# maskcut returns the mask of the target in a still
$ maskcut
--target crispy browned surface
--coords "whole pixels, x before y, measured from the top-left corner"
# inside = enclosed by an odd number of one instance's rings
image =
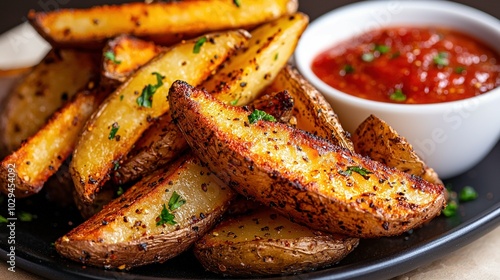
[[[122,157],[126,155],[145,130],[151,125],[153,120],[166,113],[169,108],[167,98],[169,86],[177,79],[188,80],[193,84],[200,84],[229,56],[237,49],[245,45],[247,41],[248,33],[240,30],[202,35],[207,41],[200,48],[198,54],[193,49],[199,39],[184,42],[164,51],[136,72],[103,102],[87,123],[80,137],[74,152],[70,169],[77,193],[81,196],[84,201],[91,202],[95,194],[104,183],[109,179],[111,170]],[[152,86],[158,84],[158,78],[154,73],[163,76],[162,83],[151,98],[151,107],[142,106],[138,100],[148,85]],[[116,137],[111,137],[113,130]]]
[[[207,270],[221,274],[233,276],[247,276],[289,274],[299,273],[316,269],[334,264],[343,258],[355,248],[359,241],[358,239],[316,231],[292,222],[270,209],[266,208],[246,215],[227,219],[219,224],[195,243],[194,252],[197,258]]]
[[[28,18],[37,31],[54,46],[86,48],[101,48],[105,40],[121,34],[130,34],[138,37],[147,38],[163,44],[169,44],[205,33],[238,28],[250,28],[285,15],[294,13],[298,7],[298,0],[263,0],[241,1],[241,7],[237,6],[233,0],[199,1],[170,2],[168,3],[160,2],[149,4],[137,2],[118,5],[110,5],[98,6],[87,9],[61,9],[50,12],[30,12]]]
[[[278,91],[286,89],[292,96],[295,102],[293,115],[295,119],[293,123],[296,127],[314,134],[320,137],[328,139],[335,144],[348,149],[353,150],[353,146],[350,137],[349,133],[344,130],[336,114],[330,105],[325,99],[321,93],[316,89],[306,80],[302,77],[298,71],[288,66],[281,71],[271,85],[265,90],[270,91]]]
[[[91,265],[110,268],[129,268],[156,262],[163,262],[175,256],[188,248],[202,235],[212,227],[226,209],[228,204],[235,194],[231,189],[220,184],[218,180],[209,170],[202,166],[195,157],[188,155],[178,160],[167,168],[149,176],[133,186],[122,195],[108,204],[98,213],[56,241],[55,246],[58,253],[75,261]],[[170,212],[174,217],[175,224],[157,224],[164,204],[167,208],[170,198],[174,192],[185,200],[185,204]]]
[[[242,194],[274,207],[278,211],[294,220],[319,230],[359,237],[374,237],[396,235],[418,226],[439,214],[445,203],[443,186],[429,183],[418,177],[412,176],[334,145],[329,142],[280,123],[260,121],[254,124],[249,124],[247,112],[240,108],[224,105],[202,90],[194,89],[184,82],[176,82],[171,87],[169,97],[172,115],[193,151],[226,183]],[[368,175],[348,170],[352,167],[368,171]]]
[[[22,141],[35,134],[45,123],[51,115],[94,77],[98,76],[99,70],[99,57],[97,53],[82,52],[66,49],[68,50],[51,50],[39,64],[32,68],[12,90],[2,105],[0,111],[0,146],[3,146],[5,153],[9,153],[18,148]]]
[[[295,47],[300,36],[307,25],[309,19],[304,14],[298,13],[288,17],[283,17],[263,25],[253,30],[247,48],[239,50],[229,61],[202,85],[210,91],[219,99],[234,105],[243,105],[254,100],[272,81],[279,71],[285,66]],[[120,161],[120,168],[114,172],[113,180],[118,183],[123,183],[134,180],[167,163],[174,158],[188,146],[171,120],[170,116],[166,115],[162,117],[144,133],[126,159]],[[284,87],[274,91],[276,92],[288,89]]]
[[[3,159],[0,165],[0,190],[4,193],[8,193],[7,182],[9,173],[15,173],[16,177],[14,194],[18,197],[23,197],[34,194],[39,192],[50,176],[52,176],[71,153],[76,144],[82,128],[87,120],[94,111],[109,92],[108,89],[98,87],[93,89],[85,89],[79,92],[59,110],[53,114],[46,124],[16,150]],[[93,82],[88,86],[94,86]]]
[[[163,48],[150,41],[145,41],[129,35],[121,35],[107,42],[103,50],[103,63],[101,75],[103,82],[113,85],[118,85],[122,83],[136,70],[162,51]],[[106,56],[107,52],[114,55],[115,61]]]
[[[434,184],[443,184],[438,175],[432,168],[428,167],[425,163],[416,153],[411,145],[391,127],[387,123],[372,114],[360,124],[352,136],[352,140],[354,144],[355,151],[362,155],[367,156],[388,166],[396,168],[404,172],[418,176]]]

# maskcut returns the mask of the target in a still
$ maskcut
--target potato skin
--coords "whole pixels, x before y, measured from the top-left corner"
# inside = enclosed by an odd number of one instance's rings
[[[320,138],[280,123],[261,121],[249,125],[248,113],[237,107],[231,107],[219,102],[203,90],[195,89],[183,82],[176,82],[171,86],[169,97],[172,115],[193,150],[221,180],[242,194],[272,207],[295,221],[326,232],[337,233],[364,238],[397,235],[420,225],[439,214],[445,203],[445,191],[442,185],[435,185],[349,151]],[[366,170],[368,174],[361,174],[357,172],[346,172],[353,167]]]
[[[294,223],[270,209],[261,207],[261,209],[249,214],[224,220],[194,244],[194,253],[197,258],[207,270],[220,274],[232,276],[281,275],[300,273],[332,265],[342,259],[358,246],[359,239],[339,235],[322,233]]]

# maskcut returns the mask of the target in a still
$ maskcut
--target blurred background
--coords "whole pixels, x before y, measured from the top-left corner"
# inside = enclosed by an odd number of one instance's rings
[[[130,0],[41,0],[32,0],[12,1],[4,0],[0,2],[0,34],[20,24],[26,20],[26,15],[30,9],[41,11],[53,10],[59,8],[77,8],[88,7],[100,4],[112,4],[128,2],[135,2]],[[335,8],[351,3],[361,1],[345,0],[301,0],[300,10],[307,14],[313,19]],[[456,0],[456,2],[471,6],[495,16],[497,19],[500,18],[500,0]]]

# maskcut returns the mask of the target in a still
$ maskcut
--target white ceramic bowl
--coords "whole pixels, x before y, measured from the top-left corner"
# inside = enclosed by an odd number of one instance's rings
[[[500,87],[477,97],[457,101],[433,104],[419,104],[415,105],[386,103],[362,99],[342,92],[331,87],[319,79],[310,68],[313,59],[320,53],[340,42],[375,28],[406,25],[423,26],[437,26],[453,28],[475,36],[500,52],[500,20],[469,7],[451,2],[439,1],[368,1],[345,6],[327,13],[311,23],[302,36],[297,47],[294,58],[298,69],[317,89],[323,93],[338,115],[345,129],[351,132],[369,115],[373,114],[386,121],[411,143],[419,155],[444,179],[457,175],[471,168],[488,154],[500,138]]]

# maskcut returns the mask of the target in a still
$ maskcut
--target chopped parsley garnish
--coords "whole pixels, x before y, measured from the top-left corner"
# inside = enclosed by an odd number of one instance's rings
[[[400,51],[398,51],[394,52],[391,56],[391,59],[394,59],[400,57],[398,56],[402,56],[401,55]]]
[[[277,120],[271,115],[266,113],[266,112],[256,109],[248,116],[249,123],[251,124],[255,123],[260,120],[270,121],[274,122]]]
[[[239,98],[231,101],[230,100],[230,105],[235,106],[236,106],[237,103],[238,105]]]
[[[439,52],[433,59],[434,64],[435,64],[439,67],[447,66],[449,64],[448,53],[446,52]]]
[[[461,66],[459,66],[455,68],[454,71],[456,74],[464,74],[465,70],[466,71],[465,67]]]
[[[274,58],[275,62],[277,59],[278,61],[279,53],[276,53]]]
[[[475,200],[478,196],[478,194],[475,189],[470,186],[465,186],[460,192],[458,197],[460,202],[465,202]]]
[[[375,58],[374,54],[370,52],[366,53],[363,53],[361,57],[361,59],[365,62],[372,62]]]
[[[124,192],[123,188],[120,186],[119,186],[117,191],[116,192],[117,196],[119,196],[123,194]]]
[[[137,99],[137,103],[139,106],[151,108],[152,106],[152,100],[153,96],[159,87],[160,88],[163,84],[163,80],[165,77],[158,73],[153,71],[152,75],[156,75],[157,80],[157,84],[153,85],[149,84],[144,87],[141,94]]]
[[[119,60],[117,60],[115,54],[111,51],[107,51],[104,53],[104,57],[109,60],[113,62],[115,64],[119,64],[122,62]]]
[[[200,52],[201,48],[206,41],[207,41],[207,37],[202,37],[196,41],[194,46],[193,49],[193,53],[197,54],[198,53]]]
[[[354,172],[357,173],[364,177],[365,179],[369,176],[368,175],[372,173],[372,172],[362,167],[358,166],[350,166],[345,170],[340,170],[339,173],[346,176],[351,176],[353,171]]]
[[[113,170],[115,171],[119,169],[120,165],[119,161],[115,161],[113,162],[114,164]]]
[[[173,211],[177,209],[187,202],[178,194],[174,191],[168,203],[168,210],[165,204],[163,204],[163,206],[162,210],[160,214],[157,218],[157,222],[156,225],[159,226],[165,224],[167,224],[174,225],[178,223],[174,220],[175,218],[174,214],[170,212]]]
[[[355,69],[354,68],[352,65],[348,64],[346,64],[345,66],[344,64],[343,71],[346,75],[347,74],[353,73]]]
[[[22,211],[24,212],[21,212],[18,216],[19,219],[24,222],[30,222],[34,219],[38,217],[37,216],[27,212]]]
[[[391,100],[399,102],[403,102],[406,101],[407,97],[402,91],[402,90],[398,88],[398,89],[395,90],[389,97]]]
[[[6,218],[1,215],[0,216],[0,223],[7,223],[8,221]]]
[[[113,140],[115,138],[116,134],[118,131],[120,127],[117,122],[114,122],[111,127],[111,128],[108,138],[109,140]]]
[[[455,201],[453,200],[448,202],[446,207],[445,208],[442,212],[444,216],[449,217],[454,216],[456,213],[458,209],[458,203]]]
[[[385,45],[377,45],[379,44],[375,45],[374,50],[375,51],[376,51],[382,54],[388,53],[391,49],[389,46]]]
[[[233,2],[236,6],[237,7],[239,8],[241,5],[240,0],[233,0]]]

